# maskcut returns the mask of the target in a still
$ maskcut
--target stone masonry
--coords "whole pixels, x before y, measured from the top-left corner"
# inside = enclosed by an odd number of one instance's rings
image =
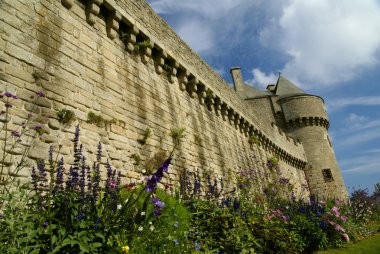
[[[186,136],[175,153],[167,182],[176,183],[179,170],[185,169],[191,172],[198,170],[235,182],[238,170],[245,168],[256,168],[263,172],[268,170],[266,163],[273,157],[278,158],[283,177],[289,178],[296,196],[306,196],[310,194],[346,199],[347,193],[327,134],[328,122],[321,98],[301,93],[287,97],[281,86],[268,86],[268,92],[246,87],[243,83],[239,67],[231,69],[235,85],[235,90],[182,41],[175,33],[151,8],[144,0],[0,0],[0,91],[9,90],[20,98],[10,112],[9,130],[19,130],[22,124],[29,119],[28,113],[32,111],[33,121],[41,123],[46,131],[35,144],[29,157],[30,166],[37,158],[46,158],[50,144],[57,150],[61,144],[61,154],[70,158],[73,154],[71,143],[76,123],[80,125],[81,133],[80,142],[84,145],[89,161],[94,161],[98,142],[102,142],[104,161],[108,158],[114,167],[121,170],[127,181],[143,180],[146,171],[168,155],[175,144],[170,134],[174,128],[186,128]],[[57,118],[57,110],[70,109],[76,114],[76,121],[71,124],[61,124]],[[108,122],[101,127],[87,122],[87,115],[90,111],[101,116]],[[43,90],[47,97],[37,100],[37,106],[33,108],[34,93]],[[143,144],[138,143],[148,127],[154,134]],[[30,168],[26,167],[19,173],[22,180],[30,176]],[[22,155],[26,146],[14,152],[14,160]],[[251,145],[248,139],[254,135],[261,144]],[[137,155],[143,160],[138,166],[132,158]],[[272,92],[277,88],[281,93]]]

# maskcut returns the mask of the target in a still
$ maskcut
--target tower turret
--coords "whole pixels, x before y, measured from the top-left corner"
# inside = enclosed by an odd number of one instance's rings
[[[275,94],[279,96],[279,101],[283,112],[288,134],[302,142],[308,162],[305,172],[306,178],[308,182],[311,194],[326,198],[336,198],[346,200],[348,196],[328,133],[329,122],[322,98],[318,96],[307,94],[302,90],[287,80],[281,75],[276,83]]]

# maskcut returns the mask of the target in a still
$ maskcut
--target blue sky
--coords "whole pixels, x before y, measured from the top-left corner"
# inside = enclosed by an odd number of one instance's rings
[[[269,83],[275,83],[279,72],[308,93],[324,97],[330,120],[330,133],[342,174],[349,192],[354,188],[368,188],[372,193],[375,183],[380,181],[380,0],[244,0],[193,0],[189,1],[171,0],[149,0],[147,1],[188,44],[196,52],[228,82],[232,83],[229,71],[230,67],[241,66],[244,80],[253,86],[263,89]]]

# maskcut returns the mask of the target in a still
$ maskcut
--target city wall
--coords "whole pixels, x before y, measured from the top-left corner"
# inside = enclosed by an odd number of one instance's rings
[[[305,173],[306,160],[303,145],[286,135],[275,125],[257,117],[255,113],[248,110],[248,106],[222,78],[181,40],[169,26],[142,0],[95,0],[91,1],[55,0],[2,0],[0,4],[0,91],[8,90],[19,97],[11,111],[11,118],[8,125],[8,130],[18,130],[28,118],[28,112],[33,111],[33,120],[42,124],[47,133],[41,135],[30,155],[30,165],[37,158],[46,158],[50,144],[57,149],[61,145],[61,153],[68,158],[73,155],[71,144],[76,124],[80,123],[81,133],[80,140],[83,144],[90,161],[95,159],[97,143],[103,143],[103,160],[109,159],[112,165],[121,171],[130,181],[143,178],[144,169],[169,154],[174,145],[174,141],[170,134],[173,128],[186,128],[186,135],[175,153],[168,178],[172,183],[177,179],[179,170],[186,169],[192,172],[198,169],[209,172],[215,177],[235,178],[239,169],[254,168],[267,171],[266,162],[273,157],[278,157],[283,176],[289,178],[297,193],[308,193],[301,185],[306,185]],[[58,121],[56,111],[68,108],[76,113],[76,122],[72,124],[62,124]],[[101,116],[110,123],[100,127],[87,122],[87,114],[91,111]],[[138,142],[149,127],[154,133],[143,146]],[[37,101],[38,106],[33,108],[34,93],[43,90],[47,96]],[[260,145],[250,145],[247,138],[254,135],[259,139]],[[142,163],[137,167],[131,158],[133,154],[141,156]],[[25,179],[30,176],[30,168],[26,167],[19,174]],[[21,156],[23,150],[19,149],[14,156]],[[140,45],[138,53],[135,45]]]

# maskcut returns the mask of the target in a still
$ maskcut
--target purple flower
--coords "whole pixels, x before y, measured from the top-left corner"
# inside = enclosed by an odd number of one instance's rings
[[[39,97],[45,97],[45,93],[43,91],[39,91],[35,93],[37,94],[36,95]]]
[[[47,227],[49,223],[46,221],[44,221],[42,225],[45,229]]]
[[[343,215],[342,214],[341,219],[343,222],[344,224],[347,220],[347,217]]]
[[[163,171],[167,173],[168,172],[168,168],[171,163],[172,159],[170,156],[166,161],[161,164],[161,169],[162,167]]]
[[[33,129],[33,130],[38,131],[40,131],[42,129],[42,125],[38,124],[34,126]]]
[[[166,160],[166,161],[162,163],[160,168],[153,174],[152,175],[150,179],[148,178],[147,177],[146,192],[153,192],[155,191],[157,187],[157,183],[160,182],[164,175],[164,172],[168,172],[168,168],[171,163],[172,158],[171,157]]]
[[[11,136],[16,137],[20,137],[21,135],[19,132],[15,131],[11,131]]]
[[[9,97],[7,98],[11,98],[12,96],[12,99],[14,95],[10,92],[8,91],[7,90],[4,94],[4,96]]]
[[[153,211],[156,216],[160,216],[162,214],[162,210],[161,210],[165,205],[165,203],[160,200],[160,198],[156,197],[158,198],[152,198],[151,202],[154,204],[154,211]]]
[[[152,198],[152,202],[156,208],[162,209],[165,205],[166,204],[159,199],[161,198],[156,197],[158,198]]]
[[[279,177],[279,183],[282,184],[288,184],[289,183],[289,179],[281,177],[280,179]]]

